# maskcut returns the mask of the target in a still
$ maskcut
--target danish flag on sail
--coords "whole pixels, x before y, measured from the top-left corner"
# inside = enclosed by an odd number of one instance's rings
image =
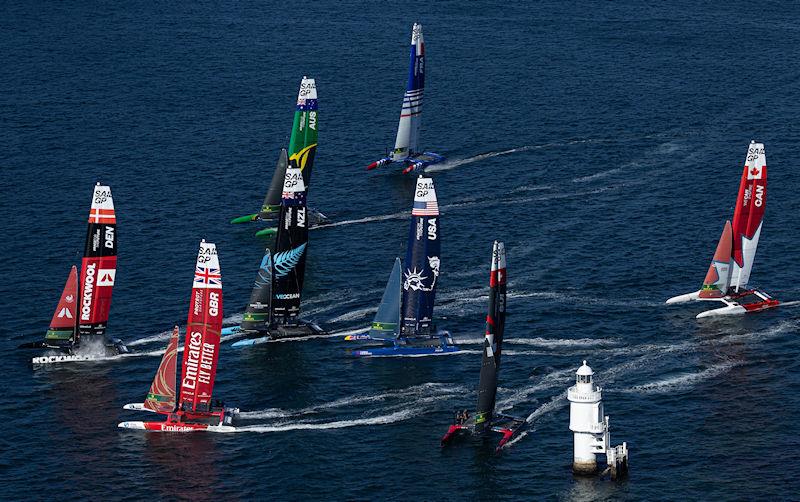
[[[187,325],[182,364],[180,403],[180,410],[196,413],[211,412],[211,400],[216,372],[220,343],[220,332],[222,328],[222,282],[216,246],[203,240],[198,253]]]

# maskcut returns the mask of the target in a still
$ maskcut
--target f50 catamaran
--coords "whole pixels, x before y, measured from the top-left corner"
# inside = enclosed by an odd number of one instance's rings
[[[317,145],[318,127],[318,101],[315,80],[304,76],[300,85],[291,136],[288,150],[282,149],[268,190],[260,211],[254,214],[247,215],[233,219],[230,223],[245,223],[253,221],[268,221],[274,223],[280,212],[281,196],[286,170],[289,164],[289,158],[295,156],[312,145]],[[311,227],[329,223],[328,218],[320,212],[313,209],[308,209]],[[310,186],[312,166],[303,164],[301,168],[306,189]],[[261,236],[276,234],[277,228],[267,228],[260,231],[255,235]]]
[[[20,348],[54,349],[60,353],[32,358],[34,364],[90,360],[128,352],[126,346],[118,339],[106,338],[106,331],[116,273],[117,251],[117,240],[115,211],[110,187],[97,183],[94,189],[79,283],[76,266],[72,267],[43,342],[24,343]]]
[[[370,331],[366,336],[346,336],[346,340],[372,339],[392,343],[392,347],[382,347],[351,351],[354,356],[377,356],[422,355],[452,352],[458,351],[447,331],[437,331],[432,321],[436,287],[440,273],[440,241],[439,210],[433,180],[420,176],[417,181],[405,262],[405,271],[401,273],[399,258],[395,263]]]
[[[168,420],[156,422],[130,421],[120,423],[117,427],[162,432],[192,432],[196,431],[231,432],[235,430],[231,425],[233,414],[238,413],[238,409],[226,408],[220,403],[213,402],[212,398],[220,347],[220,334],[223,312],[221,274],[216,246],[203,240],[197,256],[181,370],[180,395],[176,393],[177,360],[179,329],[175,327],[144,403],[125,405],[125,409],[153,412],[166,415]]]
[[[388,156],[370,164],[366,169],[371,170],[381,166],[396,162],[404,164],[403,174],[415,170],[422,171],[426,166],[445,161],[444,156],[431,152],[420,152],[418,148],[418,140],[422,110],[425,74],[425,48],[421,24],[415,23],[412,29],[409,76],[407,89],[404,96],[394,150]]]
[[[494,412],[506,311],[506,286],[507,280],[505,251],[503,242],[494,241],[493,247],[490,276],[490,289],[483,354],[479,384],[477,410],[474,417],[470,417],[466,411],[457,413],[454,421],[441,441],[442,447],[461,437],[470,436],[483,439],[491,432],[500,433],[502,437],[497,446],[497,451],[523,429],[526,423],[523,419],[498,414]]]
[[[306,208],[306,196],[304,180],[299,166],[305,164],[308,170],[313,163],[316,145],[311,145],[302,151],[300,156],[291,159],[284,181],[278,231],[276,238],[274,254],[267,249],[261,263],[250,298],[239,331],[249,338],[235,343],[233,347],[241,347],[281,338],[292,338],[316,335],[324,335],[325,331],[313,322],[302,320],[299,316],[308,241],[308,222]]]
[[[764,145],[751,140],[742,175],[732,223],[728,220],[725,224],[713,258],[700,291],[677,296],[669,299],[665,303],[672,304],[693,301],[715,301],[723,303],[724,307],[703,312],[697,315],[697,318],[720,315],[742,314],[764,310],[778,306],[779,302],[766,293],[757,289],[747,288],[761,232],[767,197],[767,170]]]

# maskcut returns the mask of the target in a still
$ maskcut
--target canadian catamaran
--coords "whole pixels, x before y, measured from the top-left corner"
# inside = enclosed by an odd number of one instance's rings
[[[523,419],[495,413],[495,405],[506,312],[506,286],[507,282],[505,248],[502,242],[494,241],[490,273],[490,289],[483,354],[479,384],[477,409],[473,418],[466,411],[458,412],[453,423],[441,440],[442,446],[448,445],[458,438],[468,436],[482,439],[488,436],[491,431],[502,435],[497,447],[497,451],[523,429],[527,421]]]
[[[232,419],[239,409],[227,408],[212,399],[220,347],[220,335],[223,312],[222,281],[216,246],[203,240],[200,245],[196,262],[181,369],[180,394],[176,392],[177,359],[179,328],[175,326],[150,389],[143,404],[138,403],[125,405],[125,409],[154,412],[168,416],[166,421],[128,421],[120,423],[118,427],[122,428],[164,432],[192,432],[196,431],[231,432],[235,430],[231,425]]]
[[[57,352],[31,359],[34,364],[90,360],[128,352],[126,346],[118,339],[108,339],[106,331],[116,273],[117,247],[116,216],[110,187],[98,183],[94,187],[79,283],[76,266],[72,266],[57,306],[43,341],[23,344],[19,348],[53,349]]]
[[[410,65],[407,89],[404,96],[394,150],[391,154],[370,164],[366,169],[371,170],[381,166],[396,162],[404,164],[403,174],[412,171],[422,171],[426,166],[445,161],[444,157],[436,153],[430,152],[420,152],[418,148],[418,141],[422,110],[425,70],[425,48],[421,24],[415,23],[412,29],[410,57]]]
[[[371,339],[393,344],[391,347],[369,348],[350,352],[356,356],[377,356],[422,355],[455,352],[459,350],[454,344],[448,331],[437,331],[432,320],[436,287],[440,273],[440,243],[439,210],[433,180],[419,175],[416,186],[404,271],[401,279],[401,266],[398,258],[395,263],[370,331],[365,335],[347,336],[346,340]]]
[[[693,301],[718,301],[726,306],[697,314],[697,318],[721,315],[741,314],[769,309],[778,306],[779,302],[762,290],[747,288],[761,232],[767,197],[767,169],[764,144],[751,141],[744,166],[732,223],[729,219],[725,224],[713,258],[700,291],[677,296],[669,299],[665,303],[672,304]]]
[[[279,214],[281,201],[281,196],[286,170],[289,164],[289,159],[298,155],[310,146],[317,144],[318,128],[318,101],[315,80],[304,76],[300,85],[291,136],[288,150],[282,149],[269,187],[260,211],[254,214],[247,215],[233,219],[230,223],[245,223],[255,221],[266,221],[274,224]],[[319,211],[309,208],[308,213],[312,227],[329,223],[328,218]],[[312,165],[302,165],[302,171],[306,189],[310,186]],[[256,232],[257,236],[273,235],[277,232],[277,228],[267,228]]]

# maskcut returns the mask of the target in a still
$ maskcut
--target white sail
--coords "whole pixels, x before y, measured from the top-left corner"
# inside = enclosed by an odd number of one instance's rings
[[[392,161],[400,161],[418,152],[417,146],[424,90],[424,43],[421,24],[414,23],[412,31],[411,44],[411,57],[407,90],[406,90],[401,111],[395,145],[392,155]]]

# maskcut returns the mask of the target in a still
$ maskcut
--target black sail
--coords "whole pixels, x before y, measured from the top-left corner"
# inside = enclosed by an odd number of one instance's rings
[[[286,149],[281,149],[278,161],[276,165],[270,185],[258,216],[262,219],[268,218],[280,209],[282,192],[286,172],[288,165],[288,157]]]
[[[506,264],[504,244],[495,240],[493,248],[490,277],[490,290],[488,311],[486,321],[486,330],[479,384],[477,409],[475,419],[475,434],[482,434],[490,430],[495,406],[496,395],[506,310]]]
[[[267,331],[269,327],[271,319],[270,318],[272,295],[273,265],[270,250],[267,248],[258,271],[251,294],[249,301],[246,307],[241,324],[242,331],[255,332]]]

